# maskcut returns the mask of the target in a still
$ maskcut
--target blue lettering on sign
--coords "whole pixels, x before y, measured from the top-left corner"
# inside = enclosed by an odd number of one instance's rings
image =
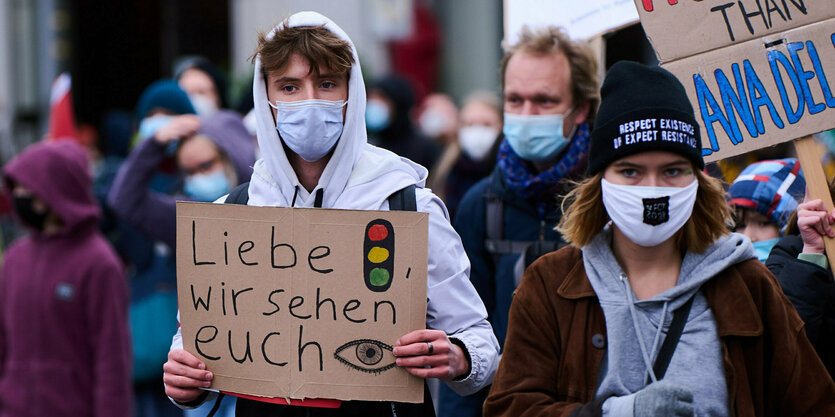
[[[773,50],[768,52],[768,58],[773,76],[778,89],[789,124],[794,124],[799,121],[804,112],[803,93],[798,77],[788,57],[780,51]],[[797,104],[797,109],[793,109],[778,64],[782,66],[790,79],[796,94]]]
[[[774,125],[781,129],[784,129],[784,124],[778,113],[775,105],[768,95],[766,89],[758,76],[749,60],[745,60],[743,63],[748,91],[752,106],[757,128],[757,132],[761,134],[765,133],[762,115],[760,107],[767,106],[771,118]]]
[[[798,55],[798,51],[802,50],[805,45],[801,42],[792,42],[787,45],[795,71],[798,75],[798,76],[806,103],[809,109],[809,114],[816,114],[825,110],[826,106],[822,103],[815,103],[814,99],[810,90],[809,84],[809,80],[815,77],[815,73],[811,71],[805,71]]]
[[[731,85],[727,77],[721,69],[715,70],[715,75],[722,99],[725,112],[730,116],[736,112],[743,121],[750,136],[757,137],[758,135],[748,101],[745,96],[745,92],[744,81],[741,76],[738,63],[732,65],[736,89]],[[744,141],[738,125],[736,117],[728,117],[732,131],[731,141],[734,145]],[[735,93],[738,90],[740,94]]]
[[[835,101],[827,79],[823,70],[819,56],[813,42],[807,41],[806,43],[809,54],[812,61],[815,73],[819,74],[819,78],[818,78],[824,97],[827,106],[831,108],[835,108]],[[835,46],[835,34],[832,35],[833,46]]]
[[[703,147],[702,154],[706,156],[720,150],[715,128],[717,121],[734,146],[741,143],[744,138],[739,122],[743,123],[749,136],[755,138],[765,133],[763,106],[767,109],[773,125],[780,129],[787,126],[780,114],[785,114],[788,125],[800,122],[807,108],[810,115],[818,114],[829,108],[835,108],[835,97],[827,78],[817,49],[812,41],[787,43],[788,56],[783,51],[769,50],[767,56],[771,75],[780,97],[779,103],[774,100],[749,60],[743,60],[741,69],[739,63],[731,64],[732,82],[723,69],[715,69],[713,75],[717,85],[721,105],[701,74],[693,74],[693,81],[700,112],[709,142],[709,147]],[[813,96],[811,86],[815,77],[823,95],[822,100]],[[835,47],[835,32],[829,37]],[[811,65],[804,67],[803,59],[807,58]],[[783,105],[781,111],[775,103]]]
[[[729,119],[723,113],[718,103],[706,84],[700,74],[694,74],[694,83],[702,118],[706,127],[710,144],[710,149],[704,148],[702,150],[703,156],[709,155],[713,152],[720,150],[713,126],[713,123],[718,121],[726,132],[731,131]]]

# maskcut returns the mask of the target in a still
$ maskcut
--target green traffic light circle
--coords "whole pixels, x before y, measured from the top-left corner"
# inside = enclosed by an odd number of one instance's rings
[[[370,283],[375,286],[383,286],[387,284],[390,279],[390,275],[387,269],[381,268],[375,268],[370,271],[369,278]]]

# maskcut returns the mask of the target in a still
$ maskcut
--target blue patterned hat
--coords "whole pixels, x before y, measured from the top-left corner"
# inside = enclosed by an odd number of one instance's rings
[[[739,208],[746,208],[754,210],[764,215],[782,231],[786,228],[788,219],[799,203],[803,201],[806,185],[799,162],[793,158],[762,161],[747,166],[740,174],[729,188],[730,204]]]

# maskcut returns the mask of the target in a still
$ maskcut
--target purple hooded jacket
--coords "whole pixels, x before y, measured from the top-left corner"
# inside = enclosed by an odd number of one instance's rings
[[[176,233],[176,200],[189,200],[182,196],[177,198],[150,190],[149,185],[158,165],[165,157],[165,146],[150,138],[146,138],[135,147],[119,170],[108,197],[108,204],[117,215],[150,237],[165,242],[173,251],[175,247]],[[249,181],[255,159],[254,139],[247,131],[239,115],[231,111],[221,111],[202,121],[198,132],[205,135],[217,145],[229,158],[235,170],[239,183]]]
[[[57,233],[46,235],[34,230],[11,246],[5,254],[0,272],[0,416],[73,416],[132,416],[131,347],[128,325],[128,291],[123,268],[116,254],[98,230],[99,209],[92,195],[91,180],[85,150],[73,142],[63,141],[52,144],[39,143],[27,148],[4,168],[8,188],[12,182],[25,186],[56,212],[65,224]]]

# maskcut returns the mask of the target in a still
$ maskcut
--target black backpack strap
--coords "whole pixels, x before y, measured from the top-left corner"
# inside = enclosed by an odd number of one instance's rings
[[[503,236],[503,214],[504,204],[500,197],[488,188],[488,191],[486,192],[484,197],[486,201],[485,234],[488,241],[501,241]]]
[[[413,184],[395,192],[388,197],[389,206],[389,210],[404,211],[417,211],[416,198],[416,186]]]
[[[484,245],[486,250],[491,256],[495,268],[498,264],[501,254],[523,253],[526,246],[531,242],[516,242],[502,240],[504,220],[503,215],[504,203],[498,195],[489,188],[492,183],[492,173],[488,178],[488,186],[484,196],[486,205],[485,212],[485,240]]]
[[[673,318],[664,341],[661,347],[653,365],[653,371],[657,380],[663,379],[669,364],[671,360],[684,328],[692,306],[695,296],[693,296],[683,305],[674,312]],[[652,382],[648,375],[647,383]]]
[[[503,215],[504,207],[504,203],[502,199],[492,191],[488,189],[484,195],[486,201],[485,222],[485,240],[484,244],[485,248],[494,258],[494,263],[498,263],[498,259],[501,255],[525,253],[531,245],[538,244],[542,247],[548,247],[553,248],[545,252],[549,252],[559,248],[559,242],[553,241],[542,241],[534,240],[530,241],[512,240],[507,240],[503,239],[503,232],[504,220]]]
[[[248,201],[248,195],[249,181],[241,184],[236,187],[228,194],[226,200],[223,202],[226,204],[232,204],[247,205]]]

